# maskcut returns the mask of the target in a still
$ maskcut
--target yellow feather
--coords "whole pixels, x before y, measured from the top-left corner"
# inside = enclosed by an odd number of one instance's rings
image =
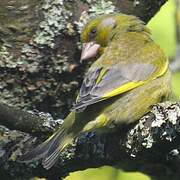
[[[159,75],[158,73],[158,77],[159,77],[163,75],[167,72],[169,64],[169,63],[168,59],[163,65],[164,65],[160,70]]]
[[[103,76],[104,76],[107,71],[107,69],[102,69],[96,81],[96,85],[97,84],[101,81]]]
[[[140,86],[141,85],[145,83],[142,81],[138,81],[140,82],[130,82],[123,85],[118,88],[117,88],[110,92],[105,94],[103,97],[104,98],[109,98],[117,95],[128,91],[135,88],[136,87]]]

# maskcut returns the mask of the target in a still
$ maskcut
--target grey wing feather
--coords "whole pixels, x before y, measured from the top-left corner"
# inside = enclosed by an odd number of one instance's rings
[[[85,97],[89,95],[92,89],[92,87],[95,87],[96,81],[102,69],[102,67],[100,68],[98,68],[92,71],[88,72],[88,74],[86,75],[81,87],[79,94],[81,95],[81,98]]]
[[[142,81],[148,78],[156,69],[156,68],[153,64],[139,63],[132,63],[130,64],[117,64],[109,68],[102,78],[100,82],[96,83],[97,79],[98,78],[100,73],[103,69],[103,67],[95,69],[92,71],[88,72],[88,74],[86,75],[80,90],[79,97],[74,105],[73,109],[77,111],[81,111],[85,109],[87,106],[104,100],[103,96],[107,93],[108,93],[117,88],[129,82],[135,82]]]

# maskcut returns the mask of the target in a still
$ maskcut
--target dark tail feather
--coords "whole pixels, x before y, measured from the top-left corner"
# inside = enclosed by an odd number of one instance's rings
[[[49,169],[55,164],[58,159],[59,156],[61,151],[70,143],[72,142],[73,138],[74,137],[70,138],[70,135],[67,135],[66,130],[62,128],[59,129],[59,130],[44,142],[31,151],[19,157],[18,161],[22,162],[26,162],[43,158],[42,164],[44,168]]]
[[[51,155],[45,158],[43,158],[42,164],[45,169],[50,169],[56,162],[57,161],[60,154],[60,150],[58,149],[56,149]]]
[[[19,158],[19,161],[26,162],[26,161],[30,161],[34,159],[38,159],[43,158],[42,163],[43,167],[47,169],[49,169],[54,165],[63,149],[68,145],[71,144],[72,141],[76,134],[73,134],[69,132],[69,127],[72,127],[73,124],[75,119],[75,112],[71,112],[68,116],[63,124],[57,132],[55,133],[43,143],[37,147],[33,150],[23,155]],[[76,132],[78,132],[77,129]]]
[[[58,159],[59,156],[63,149],[68,146],[68,145],[72,143],[73,139],[73,138],[70,134],[66,134],[65,130],[64,132],[63,132],[57,136],[55,138],[52,144],[51,145],[51,146],[45,155],[43,159],[42,164],[44,168],[49,169],[55,164]]]
[[[44,156],[47,152],[53,142],[53,137],[56,135],[52,135],[51,137],[46,140],[46,141],[39,145],[37,147],[30,151],[22,155],[18,158],[18,161],[22,162],[26,162],[34,160],[37,160],[44,157]]]

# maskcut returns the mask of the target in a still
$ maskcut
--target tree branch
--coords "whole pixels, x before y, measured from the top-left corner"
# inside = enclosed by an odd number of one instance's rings
[[[35,176],[44,177],[51,179],[58,179],[66,176],[70,172],[81,170],[92,167],[97,167],[105,165],[109,165],[117,167],[127,171],[141,171],[159,180],[169,180],[170,178],[174,180],[178,179],[179,172],[179,161],[180,133],[180,103],[174,103],[166,102],[153,106],[151,111],[141,118],[138,123],[128,127],[119,127],[116,132],[108,134],[102,134],[100,135],[93,132],[83,134],[75,140],[73,144],[64,150],[61,155],[57,164],[48,171],[42,168],[39,161],[29,163],[25,165],[16,161],[17,157],[25,151],[27,151],[39,144],[41,142],[34,143],[34,138],[28,134],[17,131],[9,131],[8,129],[1,127],[1,134],[3,134],[1,150],[1,171],[6,172],[9,178],[14,179],[20,177],[31,177]]]
[[[39,134],[45,134],[52,133],[55,129],[56,126],[60,124],[58,123],[62,123],[60,119],[55,121],[50,114],[36,111],[32,112],[24,111],[17,108],[12,107],[5,104],[0,103],[0,124],[4,126],[10,127],[11,129],[20,130],[29,133],[38,135]]]
[[[147,22],[158,12],[160,8],[167,0],[134,0],[114,0],[114,1],[116,5],[120,11],[126,14],[131,14],[135,15],[141,19],[145,22]]]

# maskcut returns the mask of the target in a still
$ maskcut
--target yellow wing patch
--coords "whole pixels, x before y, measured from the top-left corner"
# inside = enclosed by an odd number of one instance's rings
[[[169,64],[169,61],[167,60],[164,65],[160,70],[158,74],[158,78],[159,77],[163,75],[167,72]]]
[[[133,82],[129,82],[123,85],[122,85],[119,87],[110,92],[106,93],[102,98],[106,98],[105,99],[118,95],[133,89],[144,84],[161,76],[167,71],[169,63],[168,61],[168,59],[162,68],[161,66],[161,68],[156,74],[155,72],[153,77],[153,75],[149,78],[144,81]]]
[[[139,86],[140,86],[146,82],[140,81],[138,82],[130,82],[123,85],[117,88],[110,92],[105,94],[102,98],[109,98],[123,93],[133,89]]]

